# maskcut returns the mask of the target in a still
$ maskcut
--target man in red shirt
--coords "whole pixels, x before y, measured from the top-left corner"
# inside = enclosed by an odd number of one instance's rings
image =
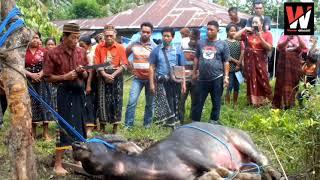
[[[85,106],[84,81],[89,74],[81,67],[88,64],[85,50],[77,46],[80,36],[80,29],[78,24],[72,23],[64,24],[63,31],[63,43],[55,48],[48,51],[45,56],[43,71],[44,75],[48,81],[58,84],[57,95],[57,105],[58,113],[86,139],[86,136],[84,124],[87,114]],[[64,151],[67,149],[71,149],[71,145],[76,139],[63,131],[60,130],[60,137],[58,136],[56,148],[56,159],[55,161],[54,170],[57,175],[64,175],[68,173],[62,166],[62,162]]]
[[[115,41],[116,32],[114,27],[111,25],[105,25],[104,31],[105,41],[101,42],[96,48],[95,53],[95,64],[106,64],[106,67],[98,68],[98,95],[99,115],[98,113],[101,129],[104,131],[106,123],[110,123],[113,124],[113,133],[116,133],[118,124],[121,120],[122,113],[123,79],[123,71],[127,68],[128,62],[125,51],[125,48],[120,44]]]

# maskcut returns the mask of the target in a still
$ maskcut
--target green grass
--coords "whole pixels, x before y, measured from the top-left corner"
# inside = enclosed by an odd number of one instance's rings
[[[306,117],[302,118],[298,117],[300,109],[296,108],[287,111],[271,110],[271,104],[260,108],[255,108],[247,106],[245,85],[241,85],[238,110],[234,110],[232,105],[222,105],[220,120],[225,125],[242,129],[246,131],[250,134],[257,145],[272,161],[272,166],[279,167],[271,148],[267,141],[266,136],[270,139],[284,167],[288,174],[296,174],[305,169],[307,164],[304,160],[305,150],[307,142],[303,141],[305,130],[301,129],[308,123],[310,119]],[[170,129],[153,125],[150,129],[143,128],[143,119],[145,103],[144,89],[141,93],[139,101],[137,105],[135,125],[131,130],[125,130],[121,124],[119,134],[129,139],[145,139],[157,141],[164,138],[170,134]],[[53,174],[51,170],[52,169],[50,161],[52,160],[55,146],[55,142],[45,142],[39,138],[36,143],[35,147],[38,160],[39,173],[40,179],[46,179]],[[0,166],[0,179],[5,179],[8,175],[9,163],[7,158],[7,151],[4,143],[0,143],[0,159],[5,161]],[[124,95],[122,121],[123,123],[131,84],[131,79],[124,84]],[[209,119],[211,110],[211,101],[208,97],[203,110],[202,118],[205,122]],[[8,114],[6,114],[5,123],[5,128],[0,130],[0,141],[4,142],[8,128]],[[186,113],[185,117],[189,117],[191,101],[189,96],[186,102]],[[52,124],[50,127],[51,136],[54,137],[55,133],[56,125]],[[112,128],[109,125],[108,129],[110,133]],[[190,123],[190,120],[185,121]]]

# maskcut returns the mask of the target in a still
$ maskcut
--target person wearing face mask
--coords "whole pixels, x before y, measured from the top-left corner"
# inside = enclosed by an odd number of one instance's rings
[[[150,90],[153,95],[155,95],[155,111],[154,109],[156,123],[165,125],[166,126],[174,128],[180,124],[181,118],[181,112],[180,101],[181,93],[185,93],[186,87],[184,75],[181,82],[176,82],[171,75],[172,71],[175,66],[184,66],[186,62],[185,63],[185,58],[181,49],[173,45],[172,41],[174,37],[175,33],[174,29],[170,27],[164,27],[162,30],[162,36],[163,44],[159,45],[153,49],[149,57],[150,68],[149,69],[149,74]]]
[[[271,18],[269,16],[265,16],[264,13],[264,9],[263,2],[261,0],[257,0],[253,2],[253,4],[254,16],[261,16],[261,17],[263,20],[263,26],[266,31],[272,30],[271,29]],[[255,17],[250,17],[247,21],[246,27],[252,27],[253,18]]]
[[[277,49],[280,52],[277,64],[275,88],[273,102],[272,101],[273,108],[282,109],[288,109],[295,106],[295,98],[298,90],[298,86],[301,75],[301,64],[300,55],[302,52],[307,50],[305,41],[303,37],[301,36],[286,35],[282,35],[278,43]]]
[[[136,106],[141,92],[144,87],[145,89],[145,95],[146,103],[144,116],[144,120],[143,127],[147,128],[151,127],[152,122],[154,101],[153,100],[153,96],[150,91],[149,85],[149,67],[150,65],[148,61],[149,56],[151,52],[157,45],[152,41],[151,37],[153,30],[153,26],[150,22],[145,22],[140,25],[140,32],[141,36],[139,40],[131,43],[126,49],[126,53],[128,58],[133,53],[133,60],[129,64],[129,68],[134,75],[135,76],[132,83],[131,89],[125,117],[125,128],[130,128],[134,126],[135,114]]]
[[[109,24],[104,27],[104,32],[105,40],[98,45],[95,50],[95,64],[105,64],[107,67],[101,67],[97,69],[98,81],[98,105],[99,107],[98,114],[100,125],[100,129],[105,132],[105,127],[107,123],[113,124],[113,133],[117,132],[118,125],[121,121],[122,114],[123,92],[123,73],[127,68],[128,64],[128,60],[125,52],[125,48],[121,44],[117,43],[115,39],[116,35],[116,31],[113,25]]]
[[[40,47],[41,36],[39,32],[36,32],[28,46],[25,57],[25,61],[26,75],[28,79],[31,83],[32,87],[46,102],[51,103],[51,94],[50,90],[49,85],[43,78],[43,66],[44,56],[45,50]],[[43,138],[47,141],[51,139],[49,135],[49,121],[53,120],[51,113],[44,108],[37,100],[32,97],[31,96],[32,114],[32,134],[34,139],[36,139],[36,133],[37,125],[41,123],[43,124]]]
[[[237,32],[234,36],[235,39],[243,41],[245,46],[244,59],[244,73],[246,78],[247,86],[247,94],[248,104],[253,106],[258,107],[272,100],[272,92],[271,87],[269,83],[267,67],[268,52],[272,51],[272,41],[273,43],[272,35],[270,31],[266,31],[263,25],[263,20],[261,16],[253,16],[252,27],[246,27]]]

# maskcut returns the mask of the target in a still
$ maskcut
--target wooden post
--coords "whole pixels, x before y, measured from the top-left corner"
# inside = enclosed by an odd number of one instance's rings
[[[8,148],[11,166],[12,179],[23,180],[33,180],[37,178],[35,159],[33,151],[33,141],[31,133],[32,116],[31,115],[31,104],[24,73],[24,67],[25,47],[13,50],[5,51],[7,49],[20,46],[27,43],[32,36],[31,31],[25,27],[23,27],[9,36],[4,46],[0,48],[0,60],[8,64],[24,74],[22,75],[11,68],[4,65],[1,74],[8,102],[8,107],[11,113],[10,128],[8,137]],[[1,19],[3,20],[10,11],[16,4],[15,0],[1,0]]]

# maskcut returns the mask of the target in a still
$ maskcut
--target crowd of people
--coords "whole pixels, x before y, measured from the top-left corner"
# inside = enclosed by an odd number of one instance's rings
[[[236,7],[232,7],[228,10],[230,21],[226,28],[227,36],[225,40],[218,39],[219,23],[214,20],[207,22],[207,39],[200,39],[200,31],[195,28],[182,28],[180,32],[182,36],[181,45],[175,46],[172,42],[175,36],[175,30],[170,27],[162,28],[162,43],[156,44],[151,38],[154,28],[150,22],[141,23],[140,31],[141,37],[136,41],[130,43],[126,48],[116,41],[116,30],[113,25],[109,24],[104,27],[103,33],[96,36],[96,45],[92,37],[86,36],[81,37],[79,24],[70,23],[63,25],[63,35],[58,45],[54,38],[47,38],[42,45],[40,33],[35,33],[26,51],[25,62],[25,73],[32,87],[44,100],[52,105],[62,117],[84,137],[90,137],[92,132],[99,126],[100,130],[104,131],[108,123],[113,125],[112,133],[116,133],[122,117],[124,72],[127,71],[132,74],[133,78],[125,113],[124,128],[131,129],[135,124],[137,103],[143,87],[146,101],[143,123],[144,128],[150,128],[152,123],[174,128],[188,120],[195,121],[201,121],[202,111],[209,93],[211,97],[212,109],[209,122],[219,125],[220,109],[223,98],[227,104],[231,104],[231,93],[234,110],[237,108],[241,79],[242,75],[246,81],[248,105],[259,107],[271,103],[274,108],[287,109],[294,106],[297,98],[301,101],[298,90],[299,81],[303,78],[304,83],[314,84],[316,79],[320,74],[317,70],[319,66],[318,60],[320,51],[317,47],[317,36],[312,36],[309,41],[303,36],[294,36],[282,35],[277,44],[279,55],[277,62],[274,96],[269,82],[268,63],[273,45],[273,38],[270,31],[271,25],[270,17],[265,16],[262,2],[256,1],[253,6],[255,13],[249,20],[238,18],[238,11]],[[43,139],[50,140],[48,125],[55,117],[37,101],[31,97],[33,135],[36,140],[36,131],[38,123],[43,126]],[[63,155],[65,150],[71,148],[71,144],[74,140],[68,133],[60,128],[57,132],[56,157],[54,169],[56,173],[61,175],[67,173],[62,164]],[[191,98],[191,110],[189,115],[185,116],[185,104],[189,94]],[[7,105],[4,92],[1,91],[0,98],[3,113]],[[131,54],[134,60],[127,60]],[[225,88],[225,97],[222,96]]]

